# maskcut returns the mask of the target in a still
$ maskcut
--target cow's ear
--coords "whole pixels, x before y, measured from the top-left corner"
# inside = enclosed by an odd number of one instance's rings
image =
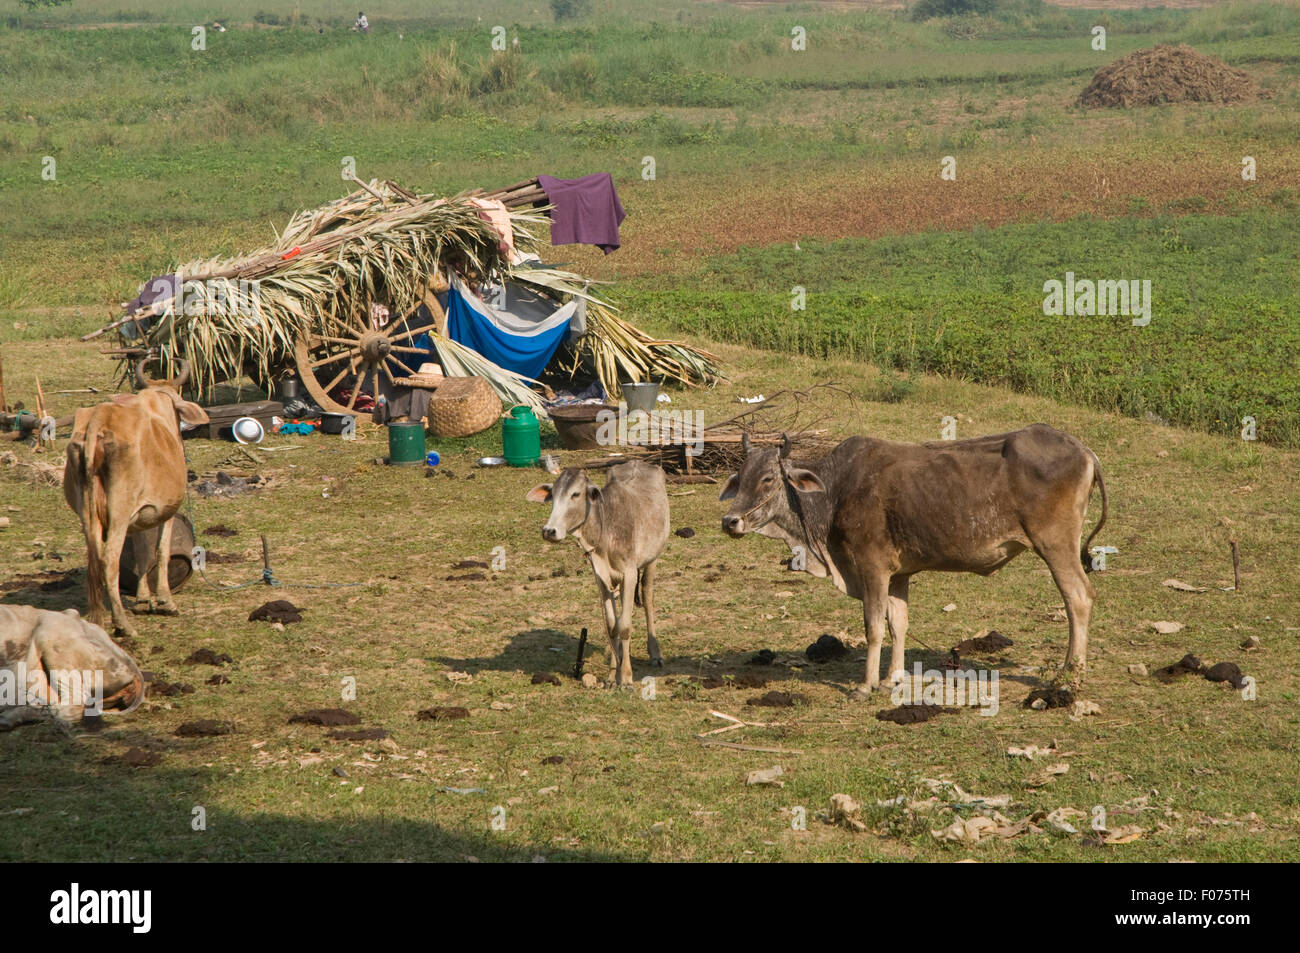
[[[205,410],[195,403],[181,400],[176,406],[181,420],[193,426],[198,426],[209,423],[210,419]]]
[[[588,499],[593,502],[600,500],[601,496],[601,488],[593,484],[588,485],[587,493]]]
[[[552,498],[552,491],[553,485],[549,483],[543,483],[531,489],[525,496],[526,501],[538,503],[542,503],[549,502]]]
[[[192,402],[183,400],[175,391],[167,389],[166,393],[171,399],[181,421],[193,426],[199,426],[210,422],[210,418],[200,406]]]
[[[809,470],[801,468],[791,468],[787,474],[787,479],[791,486],[801,492],[825,492],[826,488],[817,475]]]
[[[732,499],[737,495],[739,484],[738,473],[731,475],[725,483],[719,497],[720,502]]]

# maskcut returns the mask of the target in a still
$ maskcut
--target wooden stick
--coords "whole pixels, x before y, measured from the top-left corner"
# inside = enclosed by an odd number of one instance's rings
[[[1234,575],[1234,591],[1240,591],[1239,551],[1238,542],[1235,537],[1230,539],[1231,552],[1232,556]]]
[[[697,739],[707,746],[714,746],[737,750],[753,752],[800,755],[803,754],[803,750],[745,745],[722,741],[697,735]]]
[[[576,662],[574,670],[574,678],[581,681],[585,659],[584,656],[588,633],[587,628],[583,627],[581,630]]]
[[[3,365],[2,352],[0,352],[0,413],[7,413],[9,408],[5,399],[3,377]]]
[[[388,203],[384,196],[372,188],[353,173],[349,171],[345,175],[345,177],[357,183],[366,191],[377,199],[386,207]]]

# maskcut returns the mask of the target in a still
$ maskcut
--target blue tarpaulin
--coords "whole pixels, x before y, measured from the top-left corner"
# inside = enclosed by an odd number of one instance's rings
[[[472,349],[498,366],[533,379],[540,375],[567,334],[576,303],[571,301],[539,321],[534,315],[521,317],[511,305],[510,288],[506,289],[505,310],[495,309],[478,298],[458,280],[453,279],[447,302],[447,334],[454,341]]]

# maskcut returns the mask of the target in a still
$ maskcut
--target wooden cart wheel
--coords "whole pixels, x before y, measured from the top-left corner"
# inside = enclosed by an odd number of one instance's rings
[[[375,398],[379,396],[381,378],[394,386],[396,376],[408,376],[410,371],[399,359],[400,355],[413,354],[428,357],[431,352],[412,346],[420,334],[436,331],[441,311],[435,300],[425,302],[438,310],[432,319],[422,322],[418,317],[418,308],[405,318],[389,319],[381,325],[367,313],[344,320],[333,318],[319,331],[298,340],[295,344],[295,358],[300,379],[314,402],[327,412],[352,414],[361,388],[368,388]],[[352,391],[346,404],[334,400],[328,395],[342,384]]]

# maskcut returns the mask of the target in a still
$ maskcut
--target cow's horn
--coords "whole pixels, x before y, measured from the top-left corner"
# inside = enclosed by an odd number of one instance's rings
[[[136,385],[139,390],[149,386],[149,380],[146,375],[146,369],[148,358],[145,357],[138,360],[135,366]]]
[[[179,393],[190,380],[191,370],[189,362],[178,358],[175,363],[178,369],[178,375],[175,381],[175,388]]]
[[[743,454],[748,457],[751,448],[750,439],[748,432],[744,432],[742,435],[741,445]]]
[[[788,433],[782,433],[783,440],[779,456],[783,459],[788,458],[790,454],[792,446],[792,442]]]

